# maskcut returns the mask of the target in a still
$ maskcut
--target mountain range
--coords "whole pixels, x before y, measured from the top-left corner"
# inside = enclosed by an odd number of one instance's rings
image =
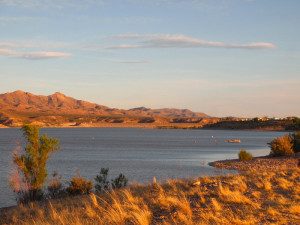
[[[48,96],[40,95],[35,95],[31,93],[22,91],[18,91],[0,94],[0,124],[8,123],[7,121],[14,119],[20,121],[25,122],[26,118],[31,121],[35,118],[48,116],[61,117],[68,117],[81,116],[85,117],[89,116],[94,117],[98,117],[98,122],[100,117],[105,118],[143,118],[144,120],[149,122],[149,118],[155,118],[168,119],[167,122],[171,119],[178,121],[181,119],[192,121],[211,117],[204,113],[198,112],[193,112],[187,109],[161,108],[163,109],[152,109],[144,107],[135,108],[127,110],[113,108],[73,98],[58,92]]]

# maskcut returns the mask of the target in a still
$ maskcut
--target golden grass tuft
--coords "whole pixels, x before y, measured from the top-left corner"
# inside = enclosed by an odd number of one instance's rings
[[[215,211],[221,211],[222,209],[222,207],[220,203],[214,198],[211,199],[212,206]]]
[[[254,198],[256,199],[260,199],[261,195],[261,192],[257,191],[255,191],[251,193]]]
[[[267,209],[267,211],[268,215],[272,216],[276,216],[281,214],[276,210],[270,207]]]
[[[285,190],[288,190],[289,188],[289,187],[293,186],[292,182],[290,182],[284,178],[277,178],[276,181],[278,182],[279,186],[280,187]]]
[[[272,183],[270,181],[266,180],[263,184],[264,189],[267,191],[271,191],[272,189]]]
[[[292,205],[289,210],[292,214],[296,214],[300,215],[300,204],[299,203],[296,205]]]
[[[234,203],[251,204],[251,200],[243,195],[243,193],[237,190],[232,191],[228,188],[230,187],[223,187],[220,183],[219,186],[219,199],[220,199],[225,202]]]

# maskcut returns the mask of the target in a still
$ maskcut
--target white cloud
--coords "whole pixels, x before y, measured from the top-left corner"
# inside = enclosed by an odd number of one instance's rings
[[[125,48],[123,49],[130,48],[141,48],[141,46],[139,45],[132,45],[126,44],[122,44],[120,45],[119,45],[107,47],[107,49],[120,49]]]
[[[13,50],[5,49],[0,49],[0,55],[11,56],[17,56],[19,53]]]
[[[101,0],[0,0],[0,5],[4,5],[9,7],[28,8],[41,7],[39,8],[49,9],[49,8],[53,9],[58,9],[60,10],[64,8],[71,8],[69,7],[76,8],[83,8],[92,6],[103,5],[105,1]]]
[[[25,0],[27,1],[19,0],[0,0],[1,5],[4,5],[12,7],[17,7],[15,6],[22,7],[34,7],[39,5],[40,4],[39,1],[35,0]]]
[[[232,48],[255,49],[273,49],[277,47],[271,43],[257,42],[259,43],[246,43],[242,44],[234,43],[228,43],[209,41],[188,37],[183,35],[159,34],[121,34],[119,35],[111,36],[112,39],[117,39],[121,40],[128,39],[147,39],[142,41],[137,44],[131,45],[133,44],[123,44],[110,47],[111,48],[205,48],[209,47],[216,48]]]
[[[111,62],[120,63],[130,63],[128,64],[133,63],[151,63],[151,61],[149,60],[110,60]]]
[[[7,42],[0,42],[0,47],[16,47],[14,48],[21,47],[27,48],[34,47],[38,47],[36,46],[35,46],[27,44],[19,44]]]
[[[19,57],[26,59],[44,59],[59,58],[63,58],[71,56],[73,54],[68,53],[54,52],[31,52],[29,53],[24,53]]]
[[[18,58],[29,59],[33,60],[40,59],[63,58],[71,56],[73,54],[68,53],[54,52],[27,52],[29,53],[14,51],[15,50],[4,49],[0,49],[0,55],[17,57]]]
[[[151,38],[166,37],[171,35],[165,34],[118,34],[120,35],[115,35],[111,36],[111,38],[116,39],[136,39],[147,38]]]

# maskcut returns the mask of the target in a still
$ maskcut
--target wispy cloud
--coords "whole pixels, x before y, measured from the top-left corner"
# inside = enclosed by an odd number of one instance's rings
[[[108,60],[115,63],[129,63],[127,64],[134,63],[132,64],[137,63],[150,63],[153,61],[149,60]]]
[[[37,46],[26,44],[19,44],[8,42],[0,42],[0,47],[12,47],[16,48],[19,47],[29,48],[33,47],[37,47]]]
[[[40,59],[44,59],[59,58],[63,58],[71,56],[73,54],[68,53],[54,52],[32,52],[28,53],[24,53],[19,57],[26,59],[33,59],[31,60]]]
[[[217,0],[213,1],[205,0],[150,0],[113,0],[115,1],[107,0],[47,0],[0,0],[0,5],[11,7],[24,8],[22,9],[30,8],[51,9],[55,9],[60,10],[68,8],[85,9],[93,7],[104,7],[110,5],[122,4],[139,5],[155,7],[160,7],[164,6],[169,7],[190,7],[196,10],[221,10],[227,7],[234,1]],[[256,0],[238,0],[244,2],[251,2]],[[136,20],[136,22],[144,22],[141,20]]]
[[[13,50],[5,49],[0,49],[0,55],[9,56],[15,56],[19,55],[19,53]]]
[[[263,90],[264,89],[277,89],[277,91],[279,87],[298,87],[300,84],[300,79],[296,78],[297,79],[291,79],[287,80],[283,79],[273,80],[254,80],[256,81],[249,80],[242,82],[235,81],[229,80],[220,80],[212,79],[204,80],[206,79],[201,79],[181,78],[183,79],[164,80],[160,82],[171,83],[173,87],[177,87],[183,89],[187,89],[192,88],[206,90],[210,89],[213,87],[218,90],[223,89],[229,89],[233,90],[237,88],[241,88],[245,91],[246,90],[259,89]],[[271,93],[274,95],[276,93]]]
[[[52,1],[46,0],[0,0],[0,5],[3,5],[11,7],[28,8],[32,8],[36,7],[45,8],[45,9],[49,8],[54,9],[52,8],[60,9],[73,7],[71,8],[83,8],[98,5],[102,5],[104,4],[104,0],[57,0],[50,0]]]
[[[43,59],[48,59],[63,58],[71,56],[73,54],[68,53],[56,52],[27,52],[29,53],[24,52],[20,52],[12,50],[6,49],[0,49],[0,55],[7,56],[11,56],[19,58],[34,60]]]
[[[146,39],[136,44],[122,44],[108,47],[112,49],[136,48],[231,48],[254,49],[272,49],[276,48],[275,44],[262,42],[248,43],[241,43],[243,44],[235,43],[228,43],[209,41],[188,37],[184,35],[178,34],[180,35],[162,34],[121,34],[119,35],[112,36],[109,38],[123,40],[128,39]]]
[[[170,34],[121,34],[117,35],[114,35],[109,38],[116,39],[134,39],[151,38],[161,38],[171,36]]]

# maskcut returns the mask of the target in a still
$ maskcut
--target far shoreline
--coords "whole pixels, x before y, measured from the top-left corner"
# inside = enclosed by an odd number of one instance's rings
[[[46,126],[38,124],[34,124],[32,125],[36,125],[42,128],[132,128],[149,129],[153,129],[182,130],[214,130],[235,131],[257,131],[261,132],[264,131],[289,132],[293,132],[297,130],[290,130],[278,129],[266,128],[256,129],[258,128],[252,129],[243,129],[219,128],[199,127],[195,126],[192,124],[160,124],[116,124],[112,123],[104,124],[98,124],[92,125],[88,124],[78,125],[77,126],[72,124],[64,124],[60,126]],[[0,129],[15,128],[21,128],[21,124],[20,126],[5,126],[0,124]]]

